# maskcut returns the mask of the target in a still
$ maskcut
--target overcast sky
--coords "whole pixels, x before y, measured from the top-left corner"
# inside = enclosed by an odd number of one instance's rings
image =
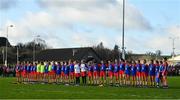
[[[33,40],[34,36],[40,35],[42,39],[46,40],[47,44],[54,48],[62,48],[87,46],[91,46],[96,45],[101,42],[103,42],[104,46],[112,49],[115,44],[119,45],[121,48],[121,39],[122,31],[121,33],[122,23],[122,0],[0,0],[0,36],[6,36],[6,27],[11,24],[15,26],[9,29],[9,40],[13,46],[20,42],[24,43]],[[172,51],[172,42],[168,37],[179,37],[175,42],[176,53],[180,54],[180,6],[180,0],[126,0],[125,17],[125,43],[126,49],[134,52],[135,53],[144,53],[150,51],[161,50],[163,54],[170,54]]]

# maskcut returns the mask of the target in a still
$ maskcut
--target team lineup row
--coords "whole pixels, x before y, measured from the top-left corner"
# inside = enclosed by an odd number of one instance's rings
[[[20,82],[37,82],[58,83],[64,83],[68,84],[73,83],[77,85],[81,84],[80,83],[80,76],[82,79],[82,83],[85,84],[93,84],[102,86],[106,84],[113,85],[113,84],[118,85],[122,85],[143,86],[149,86],[153,87],[155,86],[159,87],[160,83],[164,87],[168,87],[167,82],[167,70],[168,64],[166,60],[160,61],[155,61],[151,60],[148,64],[146,60],[139,61],[141,60],[133,61],[128,61],[121,59],[120,61],[116,60],[113,62],[108,60],[106,64],[102,60],[100,64],[98,64],[92,61],[90,61],[86,63],[82,60],[81,62],[68,60],[70,61],[68,62],[38,62],[34,64],[26,62],[27,63],[20,63],[16,65],[16,73],[17,81]],[[86,80],[86,77],[88,77],[88,80]],[[85,82],[87,81],[88,83]]]

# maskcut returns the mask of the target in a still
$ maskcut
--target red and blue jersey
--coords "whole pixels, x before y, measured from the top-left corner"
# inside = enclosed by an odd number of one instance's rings
[[[153,64],[149,64],[149,74],[150,76],[154,76],[155,74],[155,65]]]
[[[56,74],[60,75],[61,73],[61,67],[58,63],[56,70]]]
[[[69,68],[70,72],[74,72],[74,65],[72,64],[70,64]]]
[[[130,65],[126,64],[125,67],[125,74],[126,74],[130,75],[130,71],[131,69]]]
[[[160,69],[159,64],[156,64],[155,68],[155,72],[156,78],[158,76],[159,78],[159,71],[160,73],[159,69],[159,67]]]
[[[34,64],[33,67],[32,71],[35,72],[36,72],[37,68],[36,64],[35,66]]]
[[[164,65],[163,63],[164,68],[164,72],[167,72],[168,68],[168,63],[166,61]]]
[[[30,72],[30,65],[25,65],[25,68],[26,72]]]
[[[160,72],[163,72],[165,69],[164,65],[162,64],[160,64],[159,69]]]
[[[100,71],[106,71],[106,67],[105,64],[101,64],[100,69]]]
[[[126,64],[122,63],[121,62],[119,70],[124,71],[125,69],[125,65]]]
[[[56,69],[57,67],[54,63],[52,66],[52,71],[56,72]]]
[[[20,72],[21,70],[21,65],[17,64],[19,65],[16,65],[16,72]]]
[[[22,72],[24,70],[24,66],[23,65],[19,65],[21,66],[20,69]]]
[[[97,64],[93,66],[93,71],[96,72],[94,71],[98,72],[99,70],[99,68]]]
[[[30,69],[29,72],[33,72],[33,68],[34,66],[33,65],[29,65],[30,68],[28,69]]]
[[[69,66],[65,66],[65,74],[67,74],[68,76],[69,72]]]
[[[108,70],[109,72],[113,72],[113,65],[111,64],[108,65]]]
[[[118,64],[114,64],[114,73],[115,73],[119,72],[119,68]]]
[[[61,72],[65,73],[65,67],[66,66],[62,65],[61,70]]]
[[[88,72],[93,72],[93,66],[88,66]]]
[[[47,64],[46,63],[44,70],[45,68],[45,73],[48,73],[49,69],[48,71],[49,68],[49,65]]]
[[[148,68],[146,64],[142,64],[142,67],[141,72],[147,73],[148,72]]]
[[[137,68],[136,65],[132,65],[131,68],[131,75],[134,76],[136,75]]]
[[[141,72],[141,64],[136,64],[137,72]]]

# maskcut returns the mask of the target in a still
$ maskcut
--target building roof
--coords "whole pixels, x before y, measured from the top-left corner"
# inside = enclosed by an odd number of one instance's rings
[[[180,55],[175,56],[173,59],[173,57],[169,59],[168,60],[168,61],[175,62],[180,62]]]
[[[6,37],[0,37],[0,47],[5,46],[6,46],[6,41],[8,41],[8,46],[11,46],[9,42]]]
[[[84,47],[82,48],[69,48],[53,49],[48,49],[41,51],[38,53],[37,52],[36,59],[36,60],[41,61],[68,61],[69,59],[80,60],[84,59],[86,60],[95,59],[96,61],[100,61],[101,58],[100,57],[94,50],[93,48],[89,47]]]

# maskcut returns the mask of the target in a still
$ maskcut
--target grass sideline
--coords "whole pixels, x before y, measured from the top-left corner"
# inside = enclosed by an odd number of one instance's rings
[[[13,84],[14,81],[15,83],[15,78],[4,78],[0,77],[0,99],[143,99],[147,98],[152,99],[180,99],[180,77],[168,77],[169,87],[168,89],[146,88],[125,87],[110,87],[86,86],[77,86],[79,87],[73,86],[56,85],[50,84],[25,84],[27,85],[21,84]]]

